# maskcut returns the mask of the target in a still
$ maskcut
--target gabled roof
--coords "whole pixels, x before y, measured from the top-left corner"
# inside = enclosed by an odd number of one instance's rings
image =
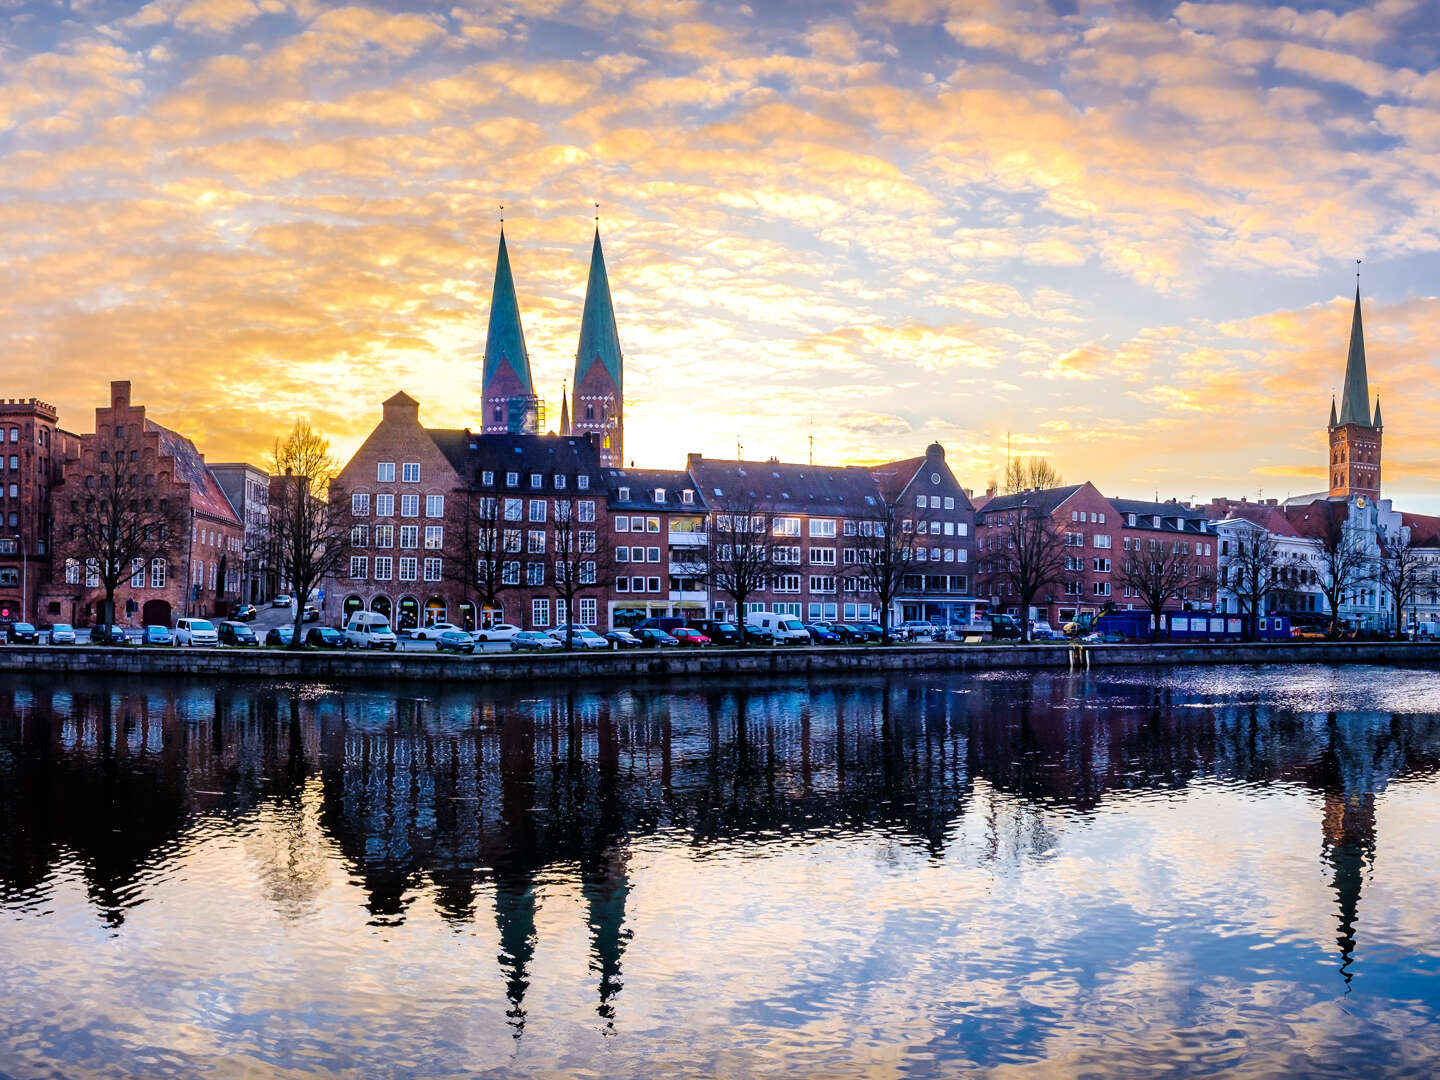
[[[1405,513],[1401,512],[1402,523],[1410,529],[1411,543],[1416,546],[1440,547],[1440,517]]]
[[[525,394],[533,394],[533,385],[505,236],[502,228],[500,238],[484,356],[483,383],[488,386],[502,366],[509,366],[519,379]]]
[[[604,368],[618,391],[622,389],[623,361],[609,283],[598,228],[595,233],[575,366],[574,384],[578,388],[594,363],[598,361]]]
[[[1286,505],[1282,512],[1297,536],[1315,539],[1321,538],[1330,524],[1335,521],[1344,522],[1349,517],[1349,505],[1347,501],[1330,499],[1318,499],[1307,505]]]
[[[915,485],[916,493],[934,492],[955,499],[955,509],[962,511],[971,510],[975,507],[946,462],[944,448],[939,442],[928,445],[925,455],[871,466],[870,470],[885,500],[893,505],[905,498],[911,486]],[[918,483],[922,474],[930,479],[926,484]]]
[[[986,501],[983,507],[983,513],[987,514],[1024,508],[1028,508],[1046,516],[1052,515],[1057,508],[1085,486],[1081,484],[1045,489],[1034,489],[1021,492],[999,495]]]
[[[688,470],[703,498],[714,508],[753,506],[778,514],[790,513],[823,516],[842,516],[872,513],[879,504],[879,488],[869,470],[862,466],[820,466],[771,462],[708,459],[691,454]]]
[[[1275,506],[1256,504],[1250,504],[1243,506],[1233,506],[1227,516],[1220,523],[1243,521],[1248,522],[1276,536],[1287,537],[1296,537],[1300,535],[1285,515]]]
[[[690,474],[682,470],[647,470],[630,468],[606,470],[609,493],[608,506],[613,510],[704,512],[708,507]],[[654,493],[658,490],[665,491],[665,502],[655,503]],[[692,504],[684,503],[682,493],[687,490],[692,492]],[[620,499],[620,488],[628,489],[628,499]]]
[[[1354,423],[1371,426],[1371,419],[1359,289],[1357,284],[1355,296],[1351,331],[1339,420],[1339,424]]]
[[[1155,530],[1154,519],[1157,515],[1162,519],[1158,531],[1197,533],[1203,532],[1207,517],[1204,511],[1170,500],[1160,502],[1119,498],[1110,498],[1110,503],[1120,515],[1135,515],[1137,522],[1133,525],[1126,524],[1127,528]],[[1183,527],[1177,528],[1177,518],[1184,521]]]
[[[240,526],[241,522],[214,475],[210,472],[198,450],[191,440],[147,418],[144,423],[146,430],[157,432],[160,440],[160,453],[175,461],[174,480],[190,484],[192,507],[195,511],[224,522]]]

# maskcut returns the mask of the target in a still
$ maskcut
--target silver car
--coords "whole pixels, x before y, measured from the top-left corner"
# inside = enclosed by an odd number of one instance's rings
[[[50,627],[49,635],[50,645],[76,644],[76,636],[73,626],[66,624],[55,624]]]

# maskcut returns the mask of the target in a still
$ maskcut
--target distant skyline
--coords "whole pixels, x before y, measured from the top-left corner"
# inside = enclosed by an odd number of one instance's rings
[[[1359,6],[902,0],[734,5],[658,0],[535,0],[370,7],[290,0],[0,2],[0,394],[50,399],[68,428],[87,431],[113,377],[133,380],[136,402],[195,440],[211,461],[263,461],[275,437],[306,415],[347,458],[397,389],[416,397],[427,426],[475,426],[501,203],[534,380],[557,427],[562,384],[573,370],[596,201],[626,368],[626,454],[640,466],[681,467],[686,452],[806,461],[864,462],[917,454],[938,438],[961,482],[978,490],[1002,473],[1006,451],[1049,456],[1068,481],[1091,480],[1112,497],[1277,497],[1323,490],[1330,395],[1340,393],[1359,257],[1371,392],[1385,403],[1384,494],[1409,510],[1440,512],[1437,358],[1440,353],[1440,3],[1390,0]]]

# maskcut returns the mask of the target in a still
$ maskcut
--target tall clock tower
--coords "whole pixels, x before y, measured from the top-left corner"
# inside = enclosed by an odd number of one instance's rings
[[[1380,493],[1382,428],[1380,406],[1377,398],[1372,420],[1370,409],[1359,290],[1357,285],[1343,392],[1338,416],[1333,398],[1329,424],[1329,496],[1345,498],[1359,493],[1377,499]]]

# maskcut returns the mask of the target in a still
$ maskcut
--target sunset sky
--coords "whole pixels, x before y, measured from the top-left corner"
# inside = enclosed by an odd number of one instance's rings
[[[0,395],[50,399],[71,430],[89,430],[111,378],[129,378],[154,417],[191,435],[212,460],[263,460],[277,433],[306,415],[348,456],[399,388],[419,399],[427,425],[477,424],[480,371],[502,202],[534,377],[555,418],[574,358],[596,201],[626,361],[626,452],[642,466],[682,468],[686,452],[804,460],[813,433],[816,459],[835,463],[914,455],[939,438],[963,484],[982,489],[1007,452],[1047,454],[1068,480],[1090,479],[1111,496],[1287,496],[1324,487],[1325,421],[1343,375],[1356,258],[1362,258],[1370,386],[1384,401],[1386,493],[1410,509],[1440,511],[1440,388],[1433,376],[1440,343],[1440,3],[1403,0],[1325,7],[1219,3],[878,0],[862,4],[535,0],[385,9],[297,0],[0,2]]]

